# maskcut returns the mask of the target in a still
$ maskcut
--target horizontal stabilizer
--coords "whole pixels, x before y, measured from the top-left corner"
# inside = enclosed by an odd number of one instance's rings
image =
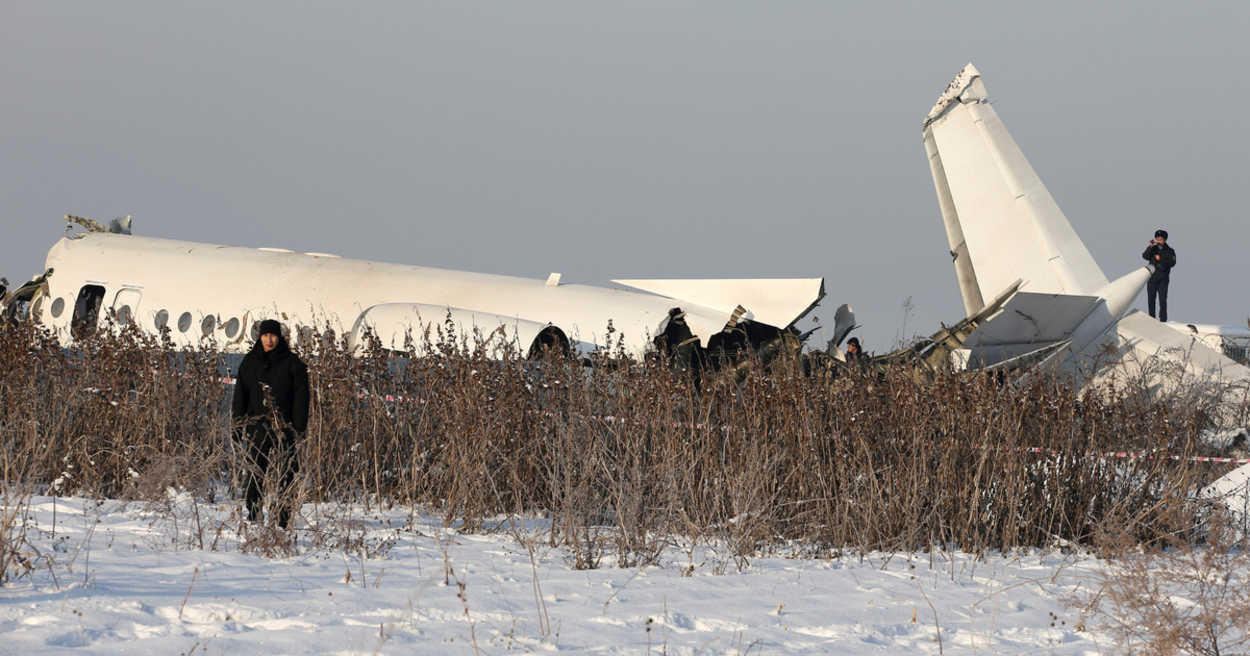
[[[740,305],[748,310],[755,321],[782,328],[788,327],[806,315],[825,296],[823,278],[807,279],[723,279],[613,280],[613,282],[662,296],[730,314]]]
[[[981,368],[1013,370],[1031,356],[1035,359],[1031,361],[1038,364],[1057,352],[1056,346],[1070,344],[1072,340],[1065,340],[1061,342],[1041,342],[1009,343],[990,345],[981,345],[972,349],[968,363],[969,368],[977,369]]]
[[[1011,345],[1033,345],[1033,348],[1071,338],[1073,333],[1102,299],[1094,296],[1018,292],[1003,306],[1000,311],[970,334],[964,344],[965,348],[973,349]]]
[[[1038,369],[1045,371],[1054,371],[1059,364],[1056,360],[1072,343],[1071,339],[1060,342],[1052,343],[1039,348],[1032,344],[1033,350],[1024,352],[1019,355],[1002,359],[995,364],[985,367],[988,370],[999,370],[1008,372],[1021,370]]]

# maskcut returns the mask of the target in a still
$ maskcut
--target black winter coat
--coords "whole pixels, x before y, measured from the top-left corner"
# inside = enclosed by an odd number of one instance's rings
[[[309,389],[307,367],[289,348],[285,339],[280,339],[274,350],[266,353],[258,340],[256,344],[239,365],[232,405],[232,418],[245,422],[247,435],[254,443],[265,444],[273,438],[270,410],[265,404],[265,390],[266,386],[278,413],[288,428],[287,433],[301,434],[306,430],[309,411]]]
[[[1143,253],[1142,257],[1154,266],[1154,270],[1149,280],[1151,282],[1170,282],[1170,271],[1176,264],[1176,252],[1165,242],[1162,246],[1156,245],[1149,246]],[[1155,255],[1160,255],[1159,259],[1155,260]]]

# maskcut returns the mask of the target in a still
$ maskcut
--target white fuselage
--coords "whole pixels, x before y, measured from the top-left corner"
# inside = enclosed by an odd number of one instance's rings
[[[585,347],[607,345],[609,324],[615,332],[611,339],[636,355],[645,352],[667,319],[670,308],[680,306],[702,326],[724,326],[733,309],[710,308],[652,294],[513,277],[347,259],[331,255],[214,245],[110,233],[90,233],[57,241],[48,254],[47,267],[55,271],[47,280],[47,292],[31,309],[44,322],[69,338],[76,313],[81,315],[84,294],[100,303],[99,322],[111,315],[120,323],[136,322],[144,331],[155,332],[167,324],[175,344],[240,352],[252,346],[252,326],[267,318],[277,319],[292,329],[311,327],[351,332],[370,307],[409,303],[412,328],[443,323],[450,309],[463,316],[487,317],[487,331],[507,322],[559,327],[570,340]],[[794,321],[816,303],[819,298],[795,302]],[[823,291],[823,280],[812,281]]]

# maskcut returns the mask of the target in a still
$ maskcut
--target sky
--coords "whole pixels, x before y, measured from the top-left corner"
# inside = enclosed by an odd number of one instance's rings
[[[134,2],[101,4],[0,1],[0,274],[16,284],[41,273],[47,251],[65,232],[65,213],[107,221],[131,214],[136,234],[210,243],[334,253],[346,257],[546,279],[559,271],[563,282],[606,285],[615,278],[825,278],[828,297],[813,315],[831,328],[834,308],[849,302],[868,350],[880,351],[963,318],[963,311],[921,137],[921,122],[951,79],[970,61],[980,70],[996,111],[1110,279],[1132,271],[1156,228],[1168,229],[1178,257],[1169,303],[1172,321],[1244,325],[1247,317],[1244,198],[1250,137],[1241,117],[1250,100],[1249,4],[1241,3],[751,3]]]

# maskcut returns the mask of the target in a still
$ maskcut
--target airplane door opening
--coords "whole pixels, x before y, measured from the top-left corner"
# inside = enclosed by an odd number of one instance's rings
[[[571,351],[570,341],[562,330],[554,326],[548,326],[535,337],[527,352],[527,358],[531,360],[543,359],[552,353],[558,352],[565,356],[570,355]]]
[[[105,293],[104,287],[99,285],[85,285],[81,289],[77,297],[71,322],[71,332],[75,339],[84,338],[94,333],[96,328],[100,309]]]

